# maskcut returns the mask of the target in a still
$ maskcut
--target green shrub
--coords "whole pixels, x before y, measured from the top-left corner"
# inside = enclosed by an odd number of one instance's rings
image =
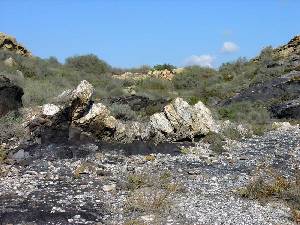
[[[167,80],[149,77],[149,78],[144,79],[140,80],[137,81],[134,89],[138,95],[145,96],[155,99],[158,98],[167,97],[171,97],[173,94],[173,87],[171,82],[167,81]]]
[[[219,154],[220,154],[226,150],[223,147],[224,142],[225,140],[222,134],[213,132],[209,132],[203,139],[203,141],[208,143],[209,145],[210,143],[210,148],[215,152]]]
[[[122,74],[126,72],[137,73],[143,74],[147,74],[151,69],[151,67],[147,65],[143,65],[139,67],[129,68],[111,68],[110,71],[112,74]]]
[[[13,138],[19,139],[23,137],[25,134],[24,128],[22,126],[23,119],[22,118],[17,112],[11,112],[0,118],[0,143],[4,143],[10,139]]]
[[[293,176],[286,178],[277,171],[272,169],[267,169],[263,171],[266,175],[265,176],[259,175],[257,176],[250,182],[245,186],[237,190],[237,192],[241,197],[259,200],[260,201],[265,201],[278,199],[287,203],[287,204],[291,209],[292,216],[294,217],[295,222],[298,222],[300,218],[300,174],[299,169],[295,171]]]
[[[47,79],[26,79],[25,82],[23,89],[24,89],[24,93],[23,100],[24,106],[28,106],[41,105],[52,101],[54,97],[58,96],[61,93],[67,88],[63,87],[57,86],[53,80]]]
[[[113,116],[117,119],[126,120],[124,121],[131,120],[135,120],[137,119],[137,115],[136,115],[135,111],[132,110],[129,105],[121,104],[114,103],[109,107]]]
[[[176,67],[170,64],[158,64],[154,66],[153,65],[153,70],[159,70],[159,71],[163,70],[167,70],[172,71],[174,69],[176,69]]]
[[[245,102],[241,102],[237,103],[233,103],[227,106],[221,107],[218,110],[219,114],[222,119],[228,119],[232,121],[253,123],[262,124],[269,123],[270,121],[270,116],[268,111],[265,106],[261,103],[255,102],[257,103]]]
[[[172,81],[176,89],[197,88],[201,88],[205,87],[205,86],[204,82],[208,82],[206,80],[213,77],[217,76],[217,71],[213,69],[209,68],[205,68],[197,66],[193,66],[189,67],[186,67],[183,72],[175,75]]]
[[[91,54],[87,55],[76,56],[70,57],[66,59],[66,66],[73,68],[78,71],[81,71],[89,73],[101,74],[105,73],[109,71],[110,67],[107,63],[100,59],[95,55]]]
[[[232,126],[228,127],[227,128],[222,130],[222,134],[223,136],[232,140],[240,140],[242,137],[242,135],[239,130],[234,127],[230,127]]]
[[[7,152],[4,148],[0,146],[0,165],[6,160],[7,156]],[[0,176],[1,174],[1,166],[0,168]]]

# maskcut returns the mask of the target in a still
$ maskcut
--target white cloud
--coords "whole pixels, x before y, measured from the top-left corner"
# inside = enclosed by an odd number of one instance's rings
[[[233,42],[224,42],[221,51],[225,53],[231,53],[235,52],[239,50],[239,46]]]
[[[193,55],[189,57],[185,60],[185,65],[188,66],[196,65],[206,67],[212,67],[212,66],[214,59],[215,58],[210,55],[202,55],[196,56],[198,55]]]

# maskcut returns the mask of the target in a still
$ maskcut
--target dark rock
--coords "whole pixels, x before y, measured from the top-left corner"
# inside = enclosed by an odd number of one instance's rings
[[[300,98],[294,100],[283,102],[283,103],[271,106],[270,110],[272,114],[272,116],[281,119],[281,118],[296,119],[300,119]]]
[[[15,110],[22,106],[22,97],[24,93],[22,88],[14,84],[7,78],[1,75],[0,76],[0,117],[5,115],[6,114],[10,111]]]
[[[228,105],[232,103],[246,101],[260,101],[272,103],[272,101],[277,101],[281,102],[282,101],[291,100],[297,98],[300,94],[300,71],[293,71],[279,78],[276,78],[272,80],[252,86],[231,98],[223,103],[223,105]]]
[[[40,115],[35,119],[29,122],[28,126],[32,137],[32,139],[39,139],[41,143],[56,143],[65,142],[69,140],[70,126],[76,119],[80,118],[89,111],[91,104],[91,97],[93,93],[93,87],[86,81],[82,81],[74,90],[70,91],[63,92],[57,99],[62,106],[56,113],[52,113],[48,114],[51,110],[43,110],[42,116]],[[45,106],[44,109],[48,109]],[[49,104],[46,105],[49,106]]]
[[[300,118],[300,102],[299,98],[300,92],[300,71],[294,71],[275,79],[252,86],[231,98],[222,103],[222,105],[228,105],[232,103],[247,101],[253,102],[256,101],[260,101],[264,103],[268,108],[270,112],[272,117],[277,118],[281,118],[296,119]]]

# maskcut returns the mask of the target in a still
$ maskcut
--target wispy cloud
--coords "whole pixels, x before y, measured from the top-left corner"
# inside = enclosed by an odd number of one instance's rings
[[[213,65],[214,57],[208,54],[206,55],[202,55],[196,56],[198,55],[193,55],[189,57],[185,60],[185,65],[188,66],[196,65],[206,67],[213,67]]]
[[[236,52],[240,49],[238,45],[233,42],[225,42],[224,41],[223,46],[221,50],[221,52],[226,53],[232,53]]]

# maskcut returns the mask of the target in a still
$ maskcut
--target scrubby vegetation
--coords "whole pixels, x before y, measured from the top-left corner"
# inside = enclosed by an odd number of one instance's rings
[[[129,192],[128,196],[125,202],[125,210],[129,213],[135,213],[136,215],[143,214],[154,215],[157,223],[163,215],[168,215],[168,211],[171,207],[172,197],[177,194],[181,193],[185,191],[184,186],[176,181],[174,175],[170,171],[166,170],[159,173],[155,173],[148,171],[144,171],[137,173],[132,174],[128,174],[125,184]],[[127,221],[127,224],[138,224],[143,222],[137,219],[136,221]]]
[[[0,118],[0,143],[6,142],[4,141],[7,140],[14,138],[22,137],[24,134],[24,130],[20,125],[23,121],[22,117],[17,113],[13,112],[12,112]],[[1,145],[0,147],[0,152],[1,150]]]
[[[169,64],[157,64],[159,65],[155,65],[153,68],[153,70],[166,70],[173,71],[171,70],[175,69],[177,68],[173,65]]]
[[[299,222],[300,218],[300,171],[298,170],[294,171],[294,176],[287,178],[282,175],[277,171],[271,168],[266,168],[262,167],[264,168],[259,168],[258,173],[250,183],[244,187],[238,190],[238,194],[243,197],[257,200],[261,201],[278,200],[278,199],[286,202],[288,206],[292,209],[293,217],[294,215],[295,222]]]
[[[268,105],[264,102],[244,103],[236,103],[223,107],[218,106],[221,102],[253,84],[277,77],[292,69],[284,64],[278,64],[278,58],[274,57],[271,47],[266,47],[256,60],[249,60],[241,58],[233,62],[222,64],[219,69],[205,68],[197,66],[186,67],[181,73],[176,73],[172,81],[156,78],[149,78],[137,80],[130,79],[124,80],[113,78],[111,74],[118,74],[128,71],[140,73],[146,73],[150,70],[172,70],[176,68],[175,66],[168,64],[157,65],[152,68],[148,66],[141,66],[140,68],[122,69],[114,68],[104,61],[93,55],[74,56],[66,59],[64,64],[59,62],[54,56],[47,59],[42,59],[38,57],[25,57],[6,51],[0,51],[0,67],[1,73],[7,76],[22,87],[25,94],[23,98],[24,106],[40,105],[50,101],[59,93],[64,90],[72,88],[84,79],[88,80],[95,88],[95,99],[108,98],[114,96],[120,96],[129,95],[133,93],[153,99],[158,99],[165,98],[172,99],[179,96],[187,100],[189,103],[194,104],[200,100],[212,108],[216,109],[216,116],[222,119],[227,119],[240,122],[252,123],[255,130],[259,133],[266,129],[270,119],[267,109]],[[114,104],[111,108],[114,114],[118,117],[127,120],[133,119],[138,116],[148,116],[160,109],[151,106],[147,111],[135,112],[123,105]],[[12,66],[6,65],[3,60],[12,57],[16,63]]]
[[[91,55],[86,55],[70,57],[66,59],[66,63],[65,64],[66,66],[74,69],[81,72],[91,73],[98,74],[102,74],[108,72],[110,67],[107,63],[102,60],[99,59],[96,55],[90,54]]]

